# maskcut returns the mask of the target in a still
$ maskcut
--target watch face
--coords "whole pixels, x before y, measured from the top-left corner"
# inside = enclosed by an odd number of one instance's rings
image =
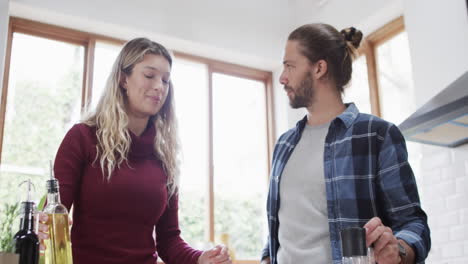
[[[399,251],[399,255],[403,257],[406,256],[406,250],[404,246],[399,242],[398,243]]]

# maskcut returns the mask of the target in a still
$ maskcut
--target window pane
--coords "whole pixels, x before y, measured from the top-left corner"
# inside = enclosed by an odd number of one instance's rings
[[[268,173],[266,111],[265,83],[214,73],[213,78],[213,85],[214,169],[215,207],[215,235],[218,240],[222,233],[229,233],[231,246],[235,251],[236,259],[258,259],[263,246],[266,235],[265,230],[265,207]]]
[[[122,47],[123,46],[100,42],[96,42],[95,49],[94,61],[93,78],[93,87],[91,105],[90,104],[91,110],[95,108],[103,92],[114,62],[118,55]]]
[[[391,122],[399,124],[411,114],[414,110],[414,91],[411,67],[411,62],[409,50],[409,46],[406,32],[402,32],[383,44],[377,47],[376,52],[379,83],[379,93],[382,117]]]
[[[369,88],[367,67],[366,56],[361,56],[353,62],[353,68],[352,77],[349,85],[344,90],[343,102],[354,102],[360,111],[364,113],[371,113],[371,106],[369,92]]]
[[[17,187],[20,182],[30,178],[35,185],[36,189],[34,199],[38,200],[45,192],[45,181],[49,173],[49,160],[54,160],[56,152],[65,134],[72,125],[78,121],[80,115],[83,78],[84,47],[75,45],[22,34],[14,33],[13,38],[5,126],[3,141],[0,184],[0,202],[18,202]]]
[[[205,65],[181,60],[175,60],[172,68],[171,78],[174,85],[176,112],[179,128],[179,136],[182,150],[181,165],[179,212],[180,227],[182,232],[182,237],[192,246],[201,248],[206,240],[206,236],[205,231],[207,227],[207,204],[208,162],[208,92],[207,69]]]

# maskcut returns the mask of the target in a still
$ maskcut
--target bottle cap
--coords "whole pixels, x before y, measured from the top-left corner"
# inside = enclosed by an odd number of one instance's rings
[[[19,185],[20,189],[24,184],[27,184],[26,199],[21,202],[20,213],[21,214],[33,213],[35,209],[35,204],[32,200],[31,197],[33,196],[32,193],[35,188],[34,184],[32,183],[30,179],[29,179],[20,183]]]
[[[31,201],[25,201],[21,203],[20,214],[23,215],[30,214],[34,213],[35,209],[35,203]]]
[[[51,180],[47,180],[46,184],[47,192],[50,193],[57,193],[59,188],[58,185],[58,180],[54,179],[49,179]]]
[[[349,227],[342,230],[341,234],[343,257],[362,256],[367,256],[366,237],[366,232],[364,228],[356,227]]]
[[[58,193],[59,187],[58,180],[54,177],[52,161],[50,161],[50,179],[46,181],[46,186],[48,194],[49,193]]]

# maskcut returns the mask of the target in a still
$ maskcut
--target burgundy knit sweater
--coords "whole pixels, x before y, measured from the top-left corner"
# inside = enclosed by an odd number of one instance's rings
[[[153,152],[153,141],[156,133],[153,125],[149,126],[139,138],[131,133],[132,144],[128,159],[128,166],[125,162],[112,173],[110,182],[104,179],[99,162],[93,163],[96,157],[96,129],[83,124],[77,124],[70,129],[60,146],[56,157],[54,170],[56,178],[60,181],[60,193],[62,202],[69,210],[73,204],[73,225],[71,231],[71,235],[74,264],[154,264],[158,254],[166,264],[185,264],[196,263],[202,252],[191,248],[181,239],[178,223],[178,204],[177,197],[171,198],[169,207],[166,187],[167,177]],[[156,229],[156,241],[152,238]]]

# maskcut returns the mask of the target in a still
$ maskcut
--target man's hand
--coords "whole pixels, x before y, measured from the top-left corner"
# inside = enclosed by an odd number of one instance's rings
[[[268,257],[264,259],[263,259],[260,264],[271,264],[270,258]]]
[[[401,262],[399,254],[398,242],[392,231],[389,227],[383,225],[379,217],[375,217],[363,226],[366,228],[366,242],[368,247],[372,244],[374,244],[374,254],[376,262],[380,264],[397,264]]]
[[[398,241],[394,235],[392,229],[388,227],[383,225],[381,219],[377,217],[374,217],[368,222],[364,226],[366,229],[366,242],[368,247],[372,244],[374,244],[374,254],[376,262],[380,264],[385,264],[414,263],[414,253],[411,247],[401,240],[407,252],[407,256],[403,261],[400,256],[399,253]]]

